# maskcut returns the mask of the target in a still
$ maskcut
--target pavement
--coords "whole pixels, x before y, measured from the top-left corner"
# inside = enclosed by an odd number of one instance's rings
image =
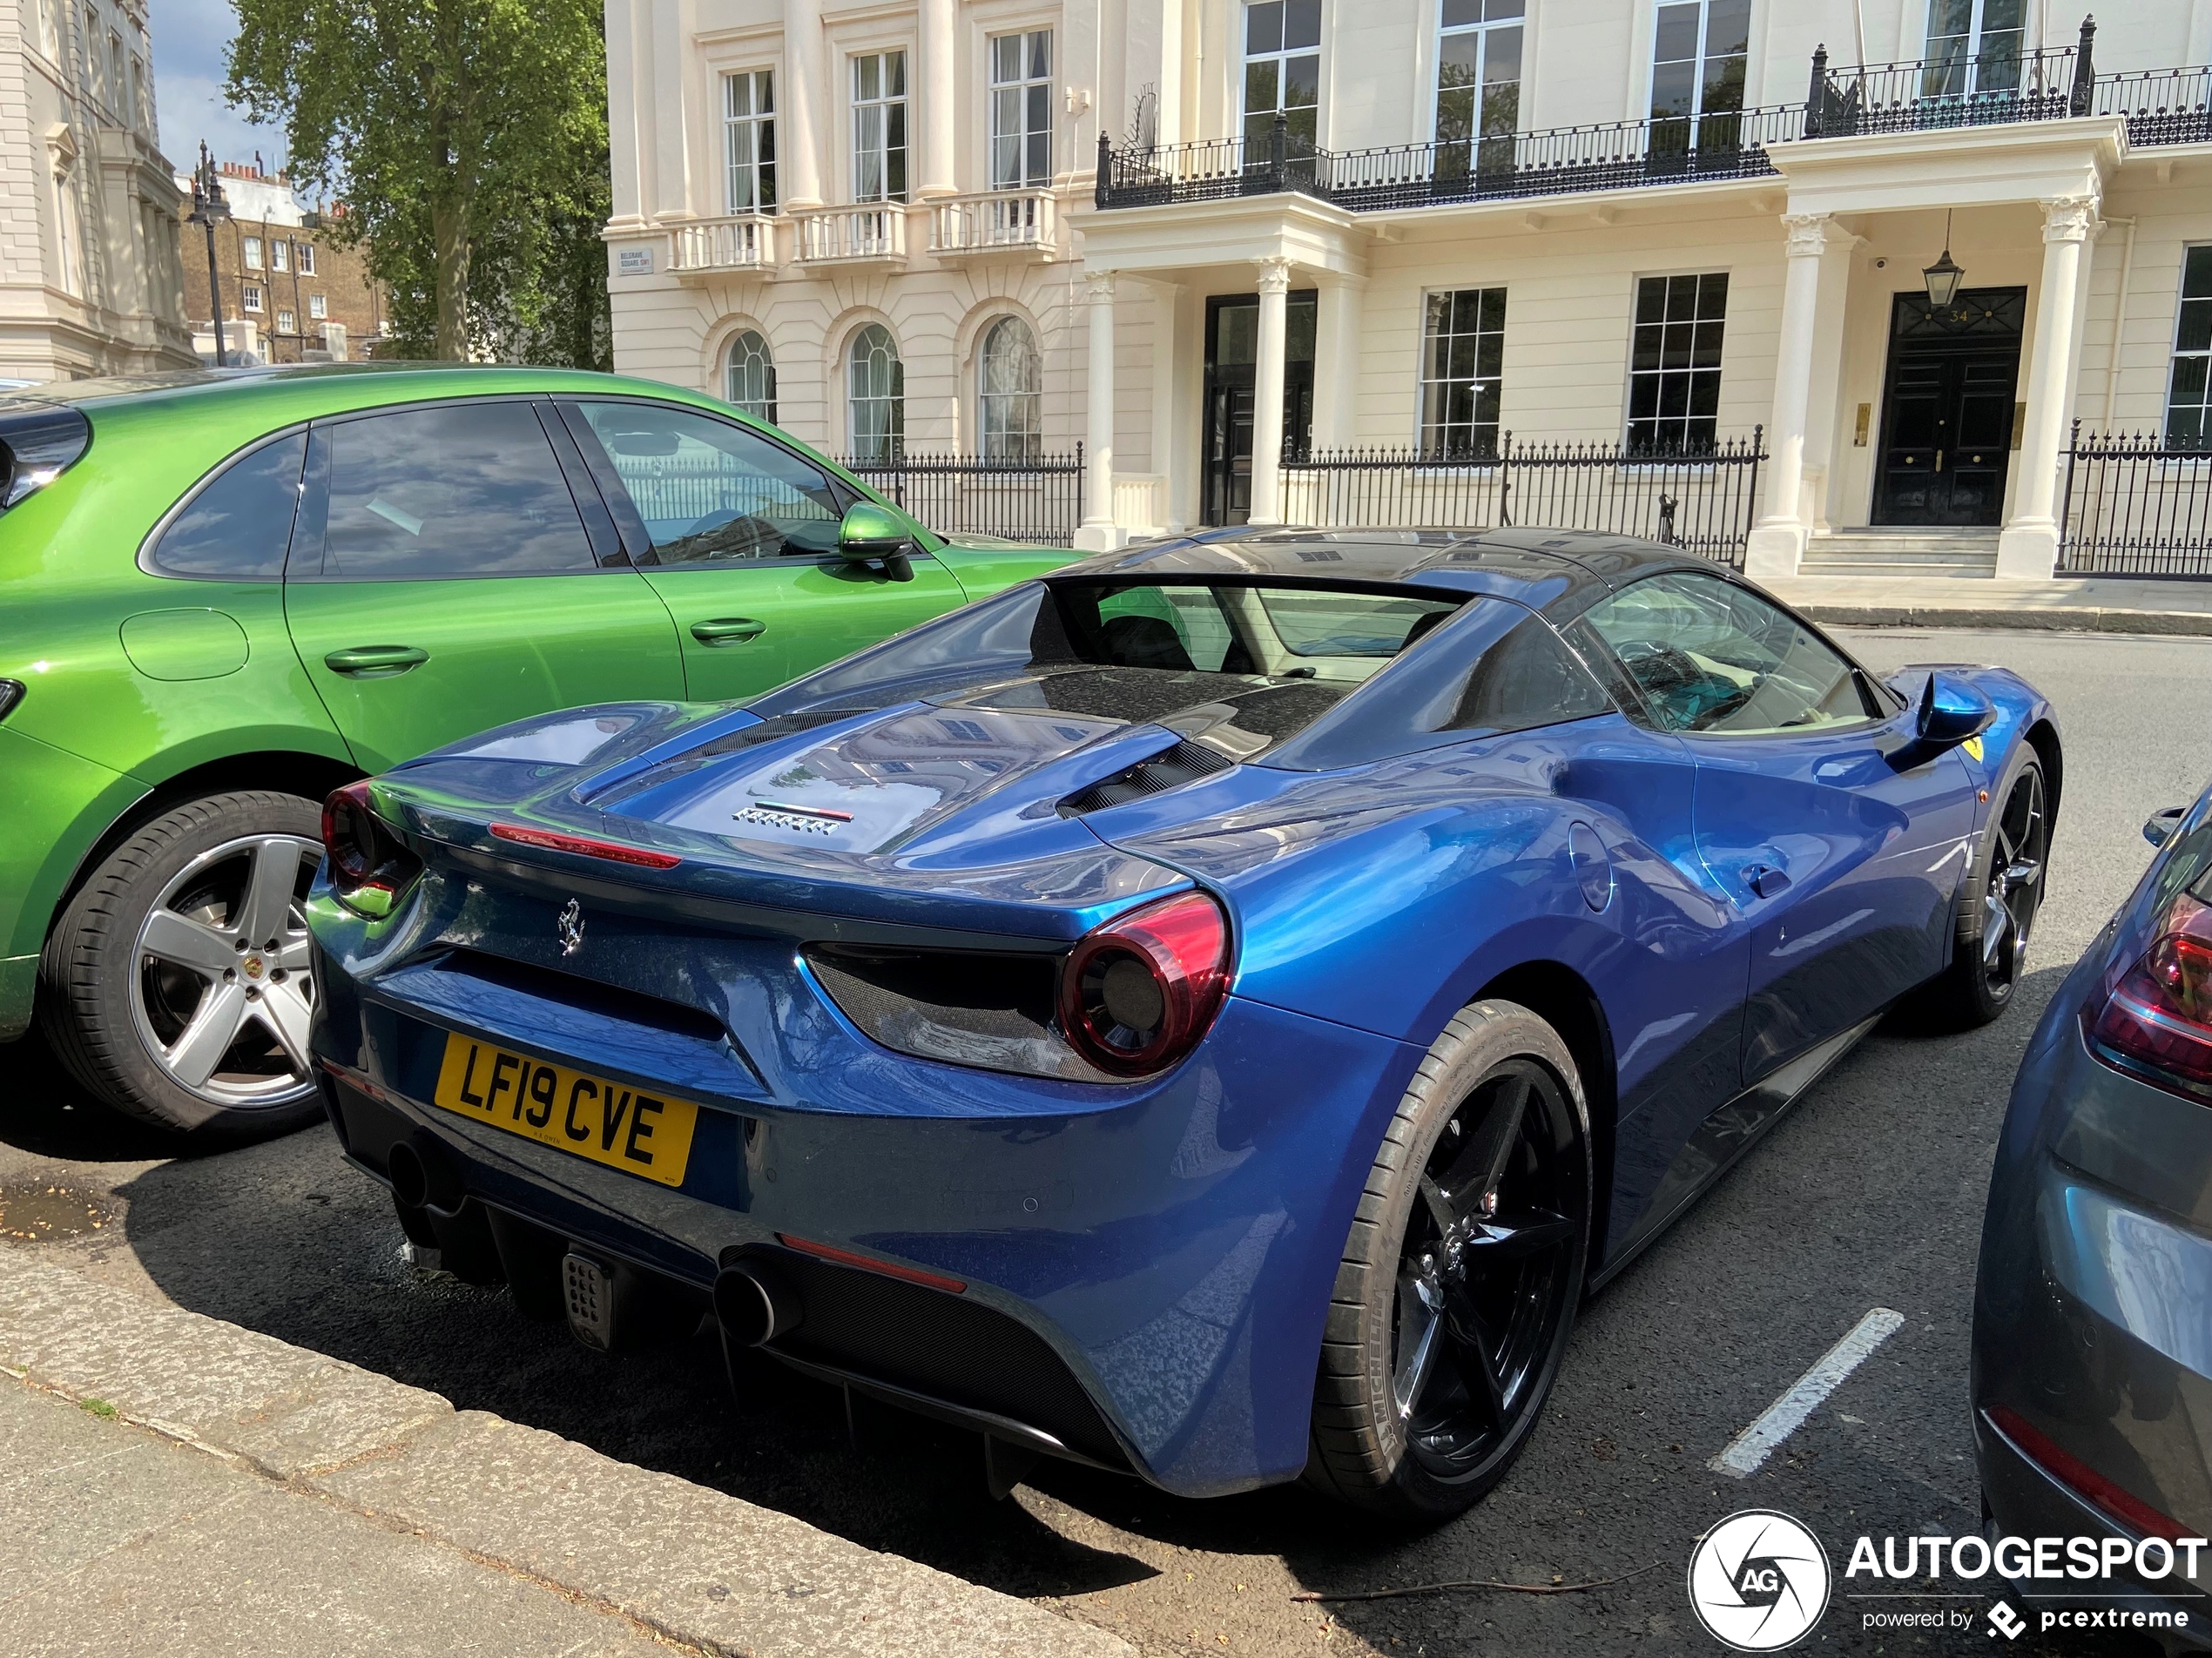
[[[639,1658],[666,1648],[763,1658],[911,1658],[923,1653],[1127,1658],[1130,1648],[1116,1637],[909,1560],[870,1551],[780,1513],[603,1454],[329,1358],[43,1263],[30,1250],[0,1250],[0,1365],[24,1385],[0,1388],[0,1527],[15,1543],[0,1563],[0,1614],[12,1654],[284,1655],[543,1654],[584,1658]]]
[[[35,1045],[0,1055],[0,1355],[44,1392],[0,1380],[0,1520],[17,1534],[0,1575],[9,1648],[54,1651],[258,1652],[223,1609],[266,1604],[301,1658],[381,1648],[347,1619],[404,1653],[411,1620],[449,1619],[440,1650],[613,1651],[631,1634],[715,1651],[853,1651],[831,1641],[887,1640],[860,1585],[881,1573],[902,1651],[985,1652],[953,1618],[969,1607],[987,1635],[1019,1610],[1042,1634],[1159,1658],[1203,1652],[1396,1657],[1710,1653],[1682,1587],[1692,1540],[1737,1509],[1774,1507],[1808,1522],[1840,1564],[1857,1534],[1964,1534],[1979,1521],[1966,1390],[1972,1281],[1991,1155],[2021,1048],[2054,987],[2148,864],[2141,819],[2196,794],[2212,772],[2212,657],[2202,639],[2120,637],[2089,630],[1934,632],[1895,627],[1838,634],[1874,670],[1928,660],[2006,662],[2049,692],[2063,723],[2067,765],[2048,897],[2018,1004],[1986,1030],[1941,1039],[1885,1027],[1839,1066],[1713,1191],[1583,1311],[1548,1417],[1508,1479],[1461,1521],[1420,1536],[1379,1529],[1292,1487],[1189,1503],[1093,1470],[1046,1463],[1005,1502],[984,1493],[974,1436],[885,1412],[849,1430],[839,1396],[794,1376],[771,1379],[738,1415],[711,1338],[616,1359],[519,1317],[504,1297],[410,1266],[381,1190],[344,1167],[326,1130],[205,1156],[116,1120],[74,1091]],[[311,1506],[424,1544],[441,1576],[361,1544],[258,1560],[242,1520],[236,1561],[183,1529],[138,1574],[77,1564],[71,1536],[137,1524],[70,1469],[70,1440],[17,1452],[10,1385],[87,1433],[219,1476],[295,1527]],[[1868,1629],[1844,1583],[1806,1652],[2150,1658],[2128,1638]],[[1725,1479],[1708,1464],[1872,1309],[1895,1309],[1903,1324],[1752,1475]],[[138,1308],[288,1354],[265,1396],[169,1375],[145,1345],[108,1338]],[[770,1644],[818,1597],[777,1597],[792,1583],[828,1590],[834,1622],[801,1628],[806,1648]],[[60,1296],[69,1277],[107,1298],[30,1321],[18,1283]],[[1447,1583],[1602,1587],[1548,1595],[1474,1587],[1378,1600],[1305,1600]],[[226,1588],[196,1601],[200,1574],[232,1585],[280,1566],[298,1574],[261,1603]],[[101,1568],[140,1595],[147,1634],[103,1611]],[[327,1430],[344,1448],[390,1441],[326,1469],[307,1442]],[[546,1617],[543,1636],[506,1635],[498,1618]],[[35,1580],[73,1574],[81,1588],[42,1598]],[[588,1620],[561,1624],[521,1584]],[[115,1405],[104,1420],[55,1395]]]
[[[1762,581],[1760,584],[1808,617],[1828,625],[2083,631],[2148,636],[2212,636],[2212,580],[2062,577],[2043,581],[1966,577],[1802,576]]]

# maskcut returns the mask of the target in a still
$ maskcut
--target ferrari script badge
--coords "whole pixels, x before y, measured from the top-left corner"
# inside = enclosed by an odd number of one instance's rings
[[[556,933],[561,944],[563,958],[571,955],[580,949],[583,942],[584,927],[579,901],[572,899],[556,918]]]

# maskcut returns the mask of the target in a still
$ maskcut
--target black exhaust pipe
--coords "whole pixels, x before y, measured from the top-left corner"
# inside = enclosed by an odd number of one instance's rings
[[[759,1347],[799,1326],[804,1311],[796,1292],[781,1272],[764,1261],[747,1259],[726,1266],[716,1276],[712,1293],[714,1312],[726,1344],[738,1347]]]
[[[482,1208],[469,1199],[461,1165],[442,1142],[428,1133],[419,1131],[395,1143],[387,1153],[386,1168],[401,1226],[412,1240],[421,1244],[425,1230],[435,1239],[442,1268],[466,1283],[487,1286],[504,1282],[505,1274],[490,1224]]]

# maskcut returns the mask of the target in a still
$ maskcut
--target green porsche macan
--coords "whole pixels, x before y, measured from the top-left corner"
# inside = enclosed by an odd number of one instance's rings
[[[312,988],[301,904],[319,859],[319,802],[341,784],[494,725],[565,706],[625,699],[738,700],[1068,559],[1067,552],[949,544],[805,448],[714,400],[652,383],[568,371],[363,364],[251,370],[44,388],[0,399],[0,1043],[24,1035],[35,1016],[68,1070],[111,1103],[157,1124],[226,1136],[279,1130],[320,1109],[306,1067]]]

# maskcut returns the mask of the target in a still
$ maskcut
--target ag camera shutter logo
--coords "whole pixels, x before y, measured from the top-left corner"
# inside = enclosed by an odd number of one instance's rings
[[[1694,1550],[1689,1567],[1688,1591],[1692,1607],[1708,1632],[1727,1647],[1743,1653],[1777,1652],[1797,1642],[1812,1628],[1827,1607],[1831,1588],[1831,1567],[1825,1552],[1813,1533],[1796,1519],[1773,1511],[1750,1510],[1731,1514],[1711,1528]]]

